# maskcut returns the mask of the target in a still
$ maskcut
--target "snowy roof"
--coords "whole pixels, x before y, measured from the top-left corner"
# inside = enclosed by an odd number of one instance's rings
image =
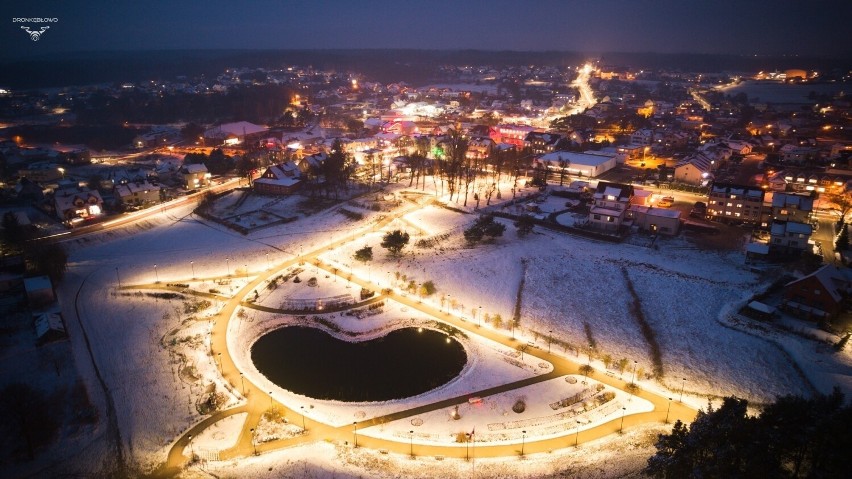
[[[34,323],[37,337],[41,338],[50,332],[53,331],[65,333],[65,327],[60,313],[49,312],[37,315],[35,318]]]
[[[809,211],[813,211],[813,198],[809,195],[799,195],[779,192],[773,195],[772,200],[772,207],[783,207],[796,206],[798,210]]]
[[[115,187],[115,193],[122,197],[132,195],[133,193],[144,192],[146,193],[152,190],[159,189],[147,181],[143,182],[129,182],[125,184],[120,184]]]
[[[594,155],[583,153],[560,151],[557,151],[545,154],[540,157],[538,161],[545,162],[559,163],[561,161],[569,161],[572,167],[583,166],[596,167],[611,161],[615,155]]]
[[[205,173],[208,171],[206,165],[199,163],[197,164],[184,164],[183,169],[185,174]]]
[[[596,206],[592,206],[590,209],[590,214],[602,214],[612,216],[621,216],[624,210],[618,210],[600,207]]]
[[[208,130],[204,134],[205,137],[212,138],[233,135],[237,136],[254,134],[268,131],[268,128],[245,121],[223,124]]]
[[[819,281],[832,297],[835,302],[842,301],[842,292],[848,292],[852,283],[852,271],[846,268],[841,269],[831,264],[827,264],[814,272],[797,280],[788,283],[785,287],[789,287],[799,282],[812,277]]]
[[[48,276],[37,276],[24,279],[24,284],[26,291],[37,291],[47,289],[52,289],[52,284]]]

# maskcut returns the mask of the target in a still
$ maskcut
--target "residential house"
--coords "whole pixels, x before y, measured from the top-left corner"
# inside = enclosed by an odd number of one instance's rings
[[[554,133],[546,133],[534,131],[528,133],[524,140],[524,145],[534,153],[539,154],[543,154],[551,152],[557,148],[557,144],[563,139],[562,135]]]
[[[281,195],[290,194],[294,192],[300,187],[302,179],[302,173],[297,165],[294,162],[290,161],[278,165],[274,165],[266,169],[259,179],[254,180],[253,185],[255,191],[260,194]]]
[[[790,254],[799,254],[804,251],[810,249],[809,239],[813,231],[813,227],[809,224],[790,221],[773,221],[770,228],[770,239],[769,246],[770,252],[787,255]]]
[[[631,134],[630,141],[632,145],[648,146],[652,144],[653,142],[654,133],[653,130],[645,128],[647,129],[640,129],[635,131]]]
[[[633,187],[629,185],[600,181],[593,195],[593,199],[594,203],[590,209],[589,218],[590,227],[609,232],[618,232],[624,224],[629,206],[634,193]]]
[[[713,183],[708,194],[707,215],[713,220],[726,222],[745,223],[766,226],[767,221],[763,214],[763,208],[765,191],[757,187],[724,183]]]
[[[700,186],[704,186],[713,179],[713,172],[715,164],[714,160],[701,153],[697,153],[686,157],[681,160],[676,164],[674,172],[674,180],[677,182]]]
[[[135,181],[117,185],[114,190],[117,202],[125,205],[134,206],[146,206],[160,202],[160,188],[147,181]]]
[[[483,159],[488,158],[495,145],[494,141],[489,137],[472,137],[468,143],[468,148],[465,156],[470,159]]]
[[[776,192],[772,194],[771,207],[771,215],[774,221],[779,221],[805,223],[809,223],[813,214],[814,198],[813,193],[809,194],[800,194]]]
[[[190,190],[209,186],[211,175],[208,171],[206,165],[198,163],[199,164],[184,164],[179,171],[183,178],[183,183],[185,188]]]
[[[781,307],[788,312],[808,319],[819,320],[829,320],[837,316],[843,309],[844,301],[852,289],[852,270],[828,264],[808,275],[784,285],[783,301]]]
[[[674,209],[643,206],[635,205],[631,204],[627,214],[627,218],[632,220],[632,224],[642,231],[654,234],[660,234],[669,236],[673,236],[678,234],[680,230],[681,220],[681,211]]]
[[[92,190],[82,187],[55,190],[53,206],[56,216],[63,221],[69,221],[73,223],[98,217],[103,214],[103,200],[97,190]]]

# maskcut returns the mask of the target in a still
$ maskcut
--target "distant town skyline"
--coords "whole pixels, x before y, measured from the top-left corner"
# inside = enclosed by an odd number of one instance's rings
[[[844,41],[847,19],[852,17],[852,2],[842,0],[810,1],[774,0],[737,1],[625,0],[587,1],[519,1],[499,0],[454,2],[446,0],[398,2],[323,0],[308,2],[259,0],[240,2],[213,0],[207,2],[121,1],[98,4],[75,1],[61,1],[4,2],[0,34],[3,57],[26,57],[75,51],[186,49],[427,49],[448,50],[461,49],[529,51],[556,50],[594,53],[613,52],[637,52],[820,56],[842,58],[852,56],[852,43]],[[49,26],[34,42],[32,33]]]

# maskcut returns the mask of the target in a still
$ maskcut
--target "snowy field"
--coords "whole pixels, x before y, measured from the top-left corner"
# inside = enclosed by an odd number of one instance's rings
[[[503,239],[470,248],[461,239],[461,230],[477,216],[429,206],[401,219],[426,237],[445,236],[434,249],[408,246],[402,258],[391,258],[379,245],[383,232],[359,233],[387,213],[359,210],[365,217],[354,222],[332,209],[242,236],[218,225],[199,220],[187,210],[166,213],[136,225],[69,243],[69,272],[58,292],[66,318],[75,318],[78,309],[97,364],[114,400],[122,445],[131,466],[147,471],[165,459],[169,444],[191,424],[203,418],[193,406],[210,384],[226,394],[227,404],[239,404],[240,396],[223,383],[205,345],[206,318],[222,304],[215,300],[202,312],[184,312],[186,300],[122,295],[115,286],[137,283],[188,281],[193,271],[198,278],[260,271],[348,236],[358,239],[323,253],[323,261],[339,265],[357,276],[386,286],[397,272],[416,282],[434,281],[438,291],[430,300],[438,307],[442,299],[467,319],[502,316],[501,329],[507,336],[521,285],[520,321],[515,332],[523,339],[544,346],[552,333],[554,350],[574,359],[585,356],[589,343],[594,344],[594,366],[603,368],[603,358],[635,360],[643,388],[667,388],[670,395],[685,389],[684,399],[699,407],[730,393],[761,403],[781,393],[809,394],[806,377],[823,393],[839,383],[849,395],[852,366],[847,352],[834,353],[795,336],[762,332],[750,323],[734,323],[728,316],[770,281],[745,269],[741,256],[698,251],[683,239],[658,240],[659,250],[624,244],[601,243],[540,229],[520,240],[509,221]],[[449,477],[462,474],[457,461],[407,460],[363,449],[355,451],[325,443],[233,462],[209,463],[208,467],[244,477],[330,477],[429,477],[442,470]],[[481,477],[543,477],[567,472],[588,477],[618,477],[636,472],[648,455],[653,428],[644,428],[582,446],[578,454],[570,451],[538,459],[531,455],[520,463],[485,460],[475,464]],[[508,382],[533,373],[498,360],[500,353],[471,338],[464,346],[480,351],[458,380],[406,403],[404,407],[465,393],[467,389]],[[344,326],[377,333],[427,318],[390,306],[384,315],[360,322],[337,316]],[[104,410],[103,392],[95,378],[79,325],[69,320],[76,361],[94,403]],[[294,321],[293,317],[248,311],[249,321],[233,321],[242,350],[266,328]],[[349,421],[358,410],[369,416],[401,405],[357,405],[356,409],[312,401],[317,419]],[[652,355],[631,308],[630,280],[661,352],[662,375],[654,374]],[[218,288],[227,297],[246,280],[241,278],[228,285],[192,283],[190,289],[204,292]],[[367,244],[373,246],[374,260],[365,265],[352,260],[353,251]],[[76,462],[100,465],[93,457],[104,449],[93,445]],[[636,455],[604,465],[595,461],[618,456],[618,450],[636,449]],[[191,361],[198,379],[186,379],[184,361]],[[424,418],[424,424],[439,423],[446,410]],[[495,410],[503,411],[509,398],[494,397]],[[306,400],[279,389],[280,399]],[[193,338],[170,347],[170,338]],[[238,358],[236,362],[247,372],[253,366]],[[96,445],[111,438],[105,434],[97,436]],[[461,411],[462,420],[476,415]],[[383,434],[397,434],[389,425]]]

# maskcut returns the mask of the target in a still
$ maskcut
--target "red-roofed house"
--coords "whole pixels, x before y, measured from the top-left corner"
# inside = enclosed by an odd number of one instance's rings
[[[785,285],[782,307],[785,311],[813,320],[827,320],[837,316],[843,309],[843,302],[852,290],[852,270],[838,268],[833,265],[829,264],[806,276]]]

